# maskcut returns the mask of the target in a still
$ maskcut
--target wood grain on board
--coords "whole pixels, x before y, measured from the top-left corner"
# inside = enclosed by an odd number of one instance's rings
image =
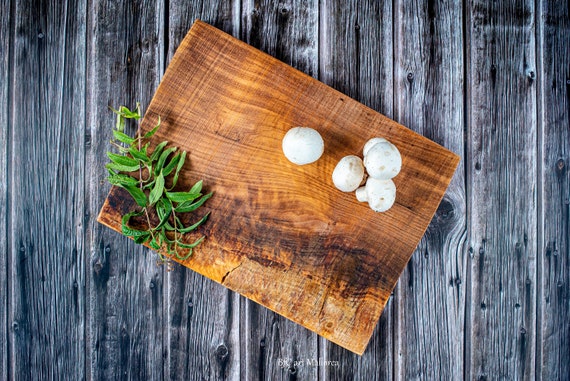
[[[212,213],[202,232],[208,238],[184,265],[273,310],[338,344],[359,354],[363,353],[388,297],[432,218],[460,159],[448,150],[308,76],[203,22],[197,21],[177,50],[151,103],[142,124],[143,131],[150,130],[160,116],[164,123],[153,141],[167,140],[189,152],[190,164],[181,181],[188,187],[200,178],[215,195],[206,205]],[[340,157],[361,153],[364,143],[373,136],[384,136],[399,148],[403,158],[402,172],[394,179],[398,190],[396,205],[386,213],[378,214],[356,201],[354,194],[337,192],[329,178]],[[326,143],[324,156],[314,164],[299,167],[288,162],[281,153],[281,138],[288,129],[300,125],[318,129]],[[133,206],[129,196],[122,189],[112,188],[99,217],[100,222],[120,232],[120,217]]]

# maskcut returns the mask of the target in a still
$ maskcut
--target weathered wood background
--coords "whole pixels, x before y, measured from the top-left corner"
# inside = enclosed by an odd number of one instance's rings
[[[570,2],[553,0],[459,1],[342,1],[338,0],[226,1],[42,1],[6,0],[0,14],[0,379],[63,379],[305,380],[514,379],[566,380],[570,379],[570,89]],[[214,25],[339,90],[461,155],[463,161],[425,236],[413,256],[381,318],[366,352],[361,358],[178,265],[171,273],[155,265],[155,255],[94,221],[108,190],[104,167],[113,118],[107,106],[149,102],[174,51],[196,17]]]

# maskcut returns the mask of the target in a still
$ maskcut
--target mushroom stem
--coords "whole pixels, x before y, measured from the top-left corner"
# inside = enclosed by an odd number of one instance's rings
[[[365,185],[364,187],[363,185],[362,187],[358,188],[355,192],[356,197],[359,202],[367,202],[368,200],[368,196]]]

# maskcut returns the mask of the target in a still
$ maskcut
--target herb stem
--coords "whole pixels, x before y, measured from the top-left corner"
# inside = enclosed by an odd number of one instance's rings
[[[177,235],[178,231],[177,220],[175,209],[173,208],[172,212],[174,223],[174,251],[177,252],[178,250],[178,239]]]

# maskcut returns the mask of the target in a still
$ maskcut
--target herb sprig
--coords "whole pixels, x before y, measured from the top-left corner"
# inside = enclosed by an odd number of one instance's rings
[[[118,110],[111,108],[117,117],[111,143],[119,153],[107,152],[110,161],[106,166],[109,173],[108,180],[111,184],[125,189],[133,198],[139,208],[125,214],[122,218],[122,233],[131,238],[138,244],[147,244],[158,252],[160,260],[165,263],[172,256],[184,261],[191,256],[194,248],[204,240],[203,236],[188,244],[185,237],[205,222],[209,216],[209,212],[193,224],[184,224],[181,216],[195,211],[211,197],[212,193],[202,194],[203,181],[198,181],[187,191],[175,190],[181,170],[186,160],[187,152],[168,146],[168,141],[163,141],[150,150],[150,140],[161,126],[161,120],[159,116],[156,126],[141,136],[140,124],[135,138],[131,137],[124,132],[127,118],[138,122],[141,118],[140,106],[138,102],[134,111],[122,105]],[[131,222],[137,220],[137,228],[133,227]],[[168,258],[161,253],[166,252]]]

